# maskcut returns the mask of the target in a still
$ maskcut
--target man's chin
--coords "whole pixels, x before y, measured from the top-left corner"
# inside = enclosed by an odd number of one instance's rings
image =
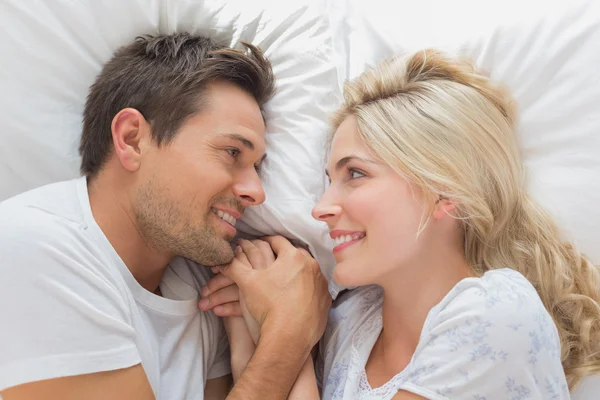
[[[226,265],[232,262],[234,258],[234,257],[233,253],[232,256],[227,258],[223,257],[225,258],[218,260],[209,260],[208,262],[200,263],[198,263],[207,267],[214,267]]]
[[[209,249],[205,249],[202,253],[195,254],[194,257],[189,257],[197,263],[207,267],[211,267],[223,265],[230,263],[234,259],[235,255],[231,245],[230,241],[223,240],[216,244]]]

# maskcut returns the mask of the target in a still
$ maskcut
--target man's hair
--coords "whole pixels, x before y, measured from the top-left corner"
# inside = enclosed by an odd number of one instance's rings
[[[150,124],[153,138],[158,145],[170,143],[187,119],[201,111],[204,105],[203,93],[208,83],[216,81],[225,81],[233,83],[253,96],[261,108],[274,94],[275,82],[270,62],[266,59],[260,49],[248,43],[242,43],[245,49],[239,50],[220,46],[209,38],[182,33],[177,34],[139,37],[132,43],[117,50],[105,66],[90,89],[83,114],[83,128],[79,151],[82,158],[81,173],[89,177],[95,176],[103,166],[112,150],[112,137],[111,126],[114,116],[122,109],[131,107],[138,110]]]

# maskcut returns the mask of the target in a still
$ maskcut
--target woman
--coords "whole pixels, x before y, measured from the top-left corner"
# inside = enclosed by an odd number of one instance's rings
[[[569,399],[569,392],[583,376],[600,372],[600,271],[569,244],[564,243],[550,217],[527,196],[524,186],[525,176],[515,137],[513,102],[509,95],[468,63],[428,50],[403,58],[393,58],[368,71],[345,86],[345,103],[336,116],[328,170],[331,184],[313,212],[314,217],[328,224],[336,258],[334,277],[339,284],[360,287],[344,293],[335,301],[321,345],[317,369],[323,399]],[[296,385],[312,384],[306,372]],[[245,252],[253,244],[245,242]]]

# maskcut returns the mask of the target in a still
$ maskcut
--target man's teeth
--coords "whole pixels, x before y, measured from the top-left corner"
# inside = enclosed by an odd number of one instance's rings
[[[361,233],[355,233],[357,234],[349,235],[343,235],[333,239],[335,247],[340,245],[351,241],[361,239],[365,235]]]
[[[216,213],[219,217],[233,226],[235,226],[237,220],[232,216],[229,214],[219,210],[216,210]]]

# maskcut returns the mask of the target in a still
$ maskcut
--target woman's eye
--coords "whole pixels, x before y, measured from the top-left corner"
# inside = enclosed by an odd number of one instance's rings
[[[234,158],[235,158],[239,155],[240,151],[239,149],[234,148],[230,148],[226,151]]]
[[[350,169],[349,171],[351,179],[355,179],[360,178],[365,176],[365,174],[360,171],[354,169]]]

